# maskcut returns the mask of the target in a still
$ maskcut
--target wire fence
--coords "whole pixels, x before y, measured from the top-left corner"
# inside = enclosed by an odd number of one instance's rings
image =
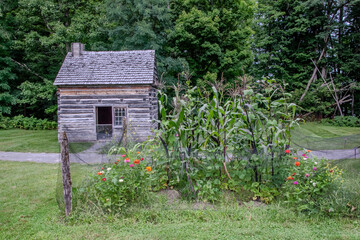
[[[298,134],[291,140],[291,148],[299,150],[297,154],[301,155],[303,149],[311,150],[310,155],[333,160],[356,159],[360,159],[360,135],[352,135],[343,137],[327,138],[312,137]],[[93,144],[90,148],[80,152],[70,144],[69,147],[69,154],[71,165],[71,174],[73,191],[77,191],[80,186],[84,185],[84,181],[86,181],[107,163],[113,163],[121,156],[108,154],[107,153],[112,146],[116,146],[120,143],[114,141],[99,141]],[[58,168],[58,180],[56,188],[56,197],[58,204],[61,209],[64,209],[64,198],[62,181],[61,162]],[[270,162],[271,156],[267,153],[263,153],[260,157],[264,158],[264,164],[270,166]],[[235,158],[235,156],[230,156],[233,160],[242,158],[243,159],[249,158],[249,156],[244,156]],[[76,199],[72,202],[76,203]]]

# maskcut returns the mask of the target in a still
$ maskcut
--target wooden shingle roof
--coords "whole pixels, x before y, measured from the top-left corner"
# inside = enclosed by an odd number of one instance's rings
[[[137,50],[135,51],[101,51],[97,52],[91,51],[82,51],[80,55],[76,56],[71,52],[68,53],[63,63],[55,80],[54,85],[112,85],[135,84],[153,84],[157,77],[155,58],[155,50]]]

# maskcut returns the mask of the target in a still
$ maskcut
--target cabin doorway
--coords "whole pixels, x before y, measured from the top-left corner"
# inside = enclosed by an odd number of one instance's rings
[[[96,107],[96,130],[97,138],[98,140],[105,139],[111,139],[113,130],[112,125],[113,127],[112,120],[112,107]]]

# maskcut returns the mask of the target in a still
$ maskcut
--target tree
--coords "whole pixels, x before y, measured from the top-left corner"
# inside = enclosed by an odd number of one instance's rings
[[[111,50],[141,50],[152,49],[156,51],[158,61],[158,71],[168,84],[175,81],[177,74],[183,70],[184,66],[186,67],[187,63],[181,59],[169,56],[167,49],[168,42],[167,35],[173,25],[171,21],[171,13],[169,7],[169,0],[109,0],[106,2],[107,8],[107,17],[112,26],[109,30],[109,35],[112,43]]]
[[[343,104],[348,101],[346,93],[349,89],[343,87],[353,81],[349,79],[344,67],[354,60],[356,54],[352,51],[350,55],[344,57],[344,40],[346,29],[350,28],[350,20],[346,20],[344,16],[350,16],[348,10],[356,1],[329,0],[296,0],[266,1],[261,0],[256,15],[255,41],[253,47],[256,56],[250,72],[257,77],[268,77],[281,79],[286,83],[288,89],[293,91],[295,100],[310,113],[316,112],[320,115],[332,114],[334,105],[340,115],[346,109]]]
[[[251,24],[253,18],[254,2],[247,0],[229,0],[225,1],[219,0],[210,1],[202,0],[175,0],[171,6],[175,24],[174,28],[169,35],[171,43],[171,51],[174,56],[184,58],[188,61],[193,77],[193,84],[202,77],[214,80],[219,79],[223,76],[229,81],[242,74],[242,69],[247,67],[251,62],[250,37],[252,33]]]
[[[12,35],[10,27],[13,21],[11,13],[16,6],[16,2],[12,1],[4,1],[0,3],[0,116],[3,114],[11,114],[11,109],[12,105],[16,104],[16,97],[12,94],[11,89],[11,82],[15,80],[16,76],[12,69],[13,68],[13,64],[11,60],[11,56],[10,49],[11,45]]]

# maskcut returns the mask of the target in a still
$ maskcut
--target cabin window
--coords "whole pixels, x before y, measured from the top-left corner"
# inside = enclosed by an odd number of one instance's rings
[[[115,107],[114,110],[114,126],[122,126],[123,122],[123,118],[126,117],[126,108],[124,107]]]

